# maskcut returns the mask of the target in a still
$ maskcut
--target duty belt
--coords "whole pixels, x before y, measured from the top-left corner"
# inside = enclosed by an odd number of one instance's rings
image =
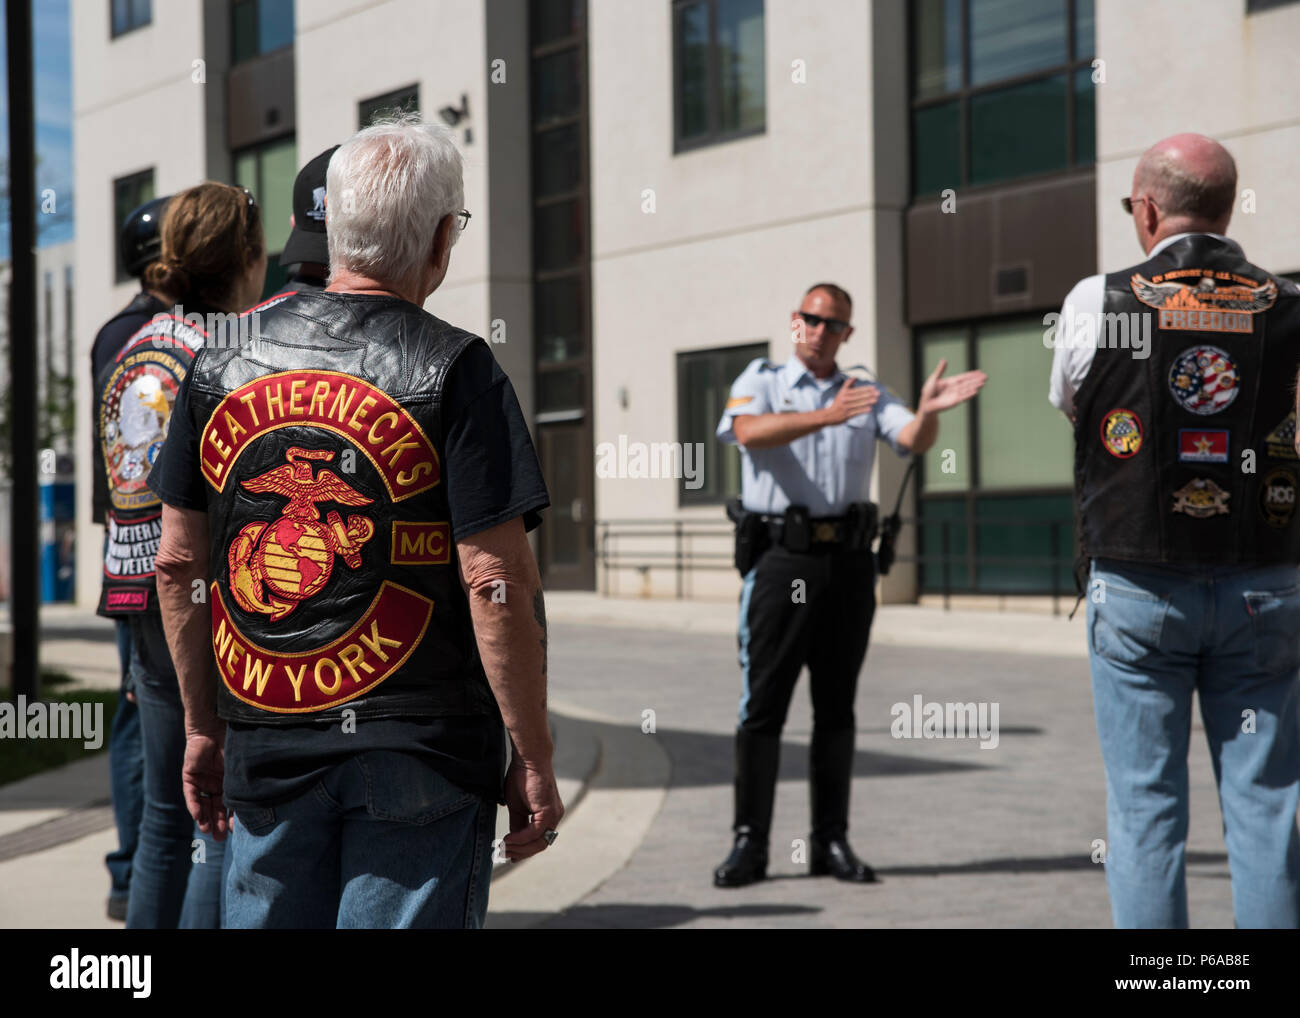
[[[847,539],[847,525],[844,517],[810,518],[810,537],[813,544],[834,544],[841,543]],[[781,543],[785,526],[784,517],[759,514],[774,543]]]
[[[878,532],[878,516],[876,506],[870,502],[851,507],[847,515],[828,517],[804,517],[792,520],[790,512],[784,515],[756,514],[773,542],[791,551],[804,551],[816,547],[824,551],[842,545],[852,550],[868,549]]]

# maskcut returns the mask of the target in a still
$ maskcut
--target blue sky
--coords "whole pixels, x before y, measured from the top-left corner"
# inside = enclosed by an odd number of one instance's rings
[[[37,189],[53,188],[59,216],[57,222],[51,223],[48,216],[38,215],[37,222],[41,247],[73,239],[74,223],[70,213],[73,207],[72,81],[69,0],[33,0],[33,8],[37,165]],[[8,160],[7,47],[0,49],[0,91],[6,99],[0,109],[0,158]],[[0,257],[9,257],[9,226],[6,207],[0,226]],[[0,17],[0,39],[4,33],[4,23]],[[0,12],[5,8],[0,0]]]

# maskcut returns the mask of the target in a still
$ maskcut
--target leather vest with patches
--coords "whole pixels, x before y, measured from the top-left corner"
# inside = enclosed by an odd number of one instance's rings
[[[1234,245],[1200,233],[1177,241],[1141,265],[1107,275],[1098,350],[1076,398],[1076,493],[1082,551],[1085,556],[1180,564],[1271,564],[1300,562],[1300,523],[1295,514],[1300,474],[1295,445],[1294,386],[1300,364],[1300,288],[1248,262]]]
[[[478,339],[395,297],[306,293],[256,309],[237,349],[208,348],[196,362],[191,383],[191,409],[207,496],[211,543],[211,638],[219,676],[219,714],[228,720],[275,725],[310,720],[365,718],[493,713],[497,710],[480,661],[455,556],[442,466],[444,458],[441,412],[444,379],[459,355]]]
[[[151,469],[169,429],[172,410],[182,381],[208,336],[198,317],[188,320],[171,313],[158,313],[136,331],[112,360],[105,363],[95,381],[95,400],[100,456],[107,477],[106,538],[99,613],[112,618],[158,612],[154,562],[161,534],[161,501],[147,486]]]

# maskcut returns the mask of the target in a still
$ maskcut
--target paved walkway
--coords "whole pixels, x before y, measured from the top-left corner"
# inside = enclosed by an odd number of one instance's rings
[[[709,602],[609,601],[584,594],[548,594],[552,625],[551,704],[567,816],[554,849],[527,863],[496,868],[488,918],[491,926],[949,926],[1108,927],[1110,922],[1102,869],[1090,860],[1094,840],[1104,837],[1104,784],[1091,708],[1082,617],[892,606],[880,609],[857,700],[858,737],[851,832],[855,846],[884,878],[879,886],[853,887],[807,877],[796,857],[807,826],[807,747],[811,720],[805,681],[800,683],[785,732],[770,881],[744,890],[713,889],[709,873],[729,848],[732,737],[739,681],[735,659],[734,604]],[[107,759],[101,756],[0,789],[0,926],[90,927],[112,925],[102,915],[107,876],[101,859],[114,840],[106,807]],[[1194,926],[1231,926],[1231,905],[1218,808],[1203,734],[1196,725],[1193,740],[1189,893]],[[974,740],[904,740],[891,737],[891,707],[919,695],[926,701],[998,702],[999,746],[985,750]],[[110,626],[86,613],[60,607],[43,613],[43,660],[71,672],[87,685],[115,686]]]

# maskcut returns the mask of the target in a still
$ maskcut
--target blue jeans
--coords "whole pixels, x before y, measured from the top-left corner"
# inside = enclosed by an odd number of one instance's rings
[[[1115,926],[1123,928],[1185,928],[1188,924],[1185,878],[1185,844],[1188,827],[1188,756],[1193,692],[1197,692],[1220,799],[1237,927],[1300,927],[1300,843],[1296,823],[1300,775],[1300,574],[1295,567],[1175,567],[1096,559],[1088,599],[1089,646],[1095,710],[1107,783],[1108,840],[1106,874]]]
[[[132,677],[138,704],[144,751],[144,809],[134,861],[126,923],[127,928],[168,929],[213,929],[221,926],[222,877],[226,845],[200,833],[183,799],[182,772],[185,751],[184,710],[159,617],[145,616],[132,619]],[[203,843],[203,862],[195,861],[195,839]]]
[[[233,928],[481,928],[486,914],[496,805],[453,784],[426,762],[414,756],[395,752],[368,750],[334,767],[309,791],[288,803],[266,808],[237,808],[232,835],[232,860],[226,892],[227,925]]]
[[[129,895],[132,861],[137,845],[143,807],[143,753],[139,715],[136,703],[127,698],[131,691],[130,670],[131,646],[129,623],[119,618],[116,622],[116,638],[121,670],[121,688],[109,738],[110,783],[112,804],[119,845],[118,849],[106,855],[105,860],[111,879],[110,897],[125,901]]]

